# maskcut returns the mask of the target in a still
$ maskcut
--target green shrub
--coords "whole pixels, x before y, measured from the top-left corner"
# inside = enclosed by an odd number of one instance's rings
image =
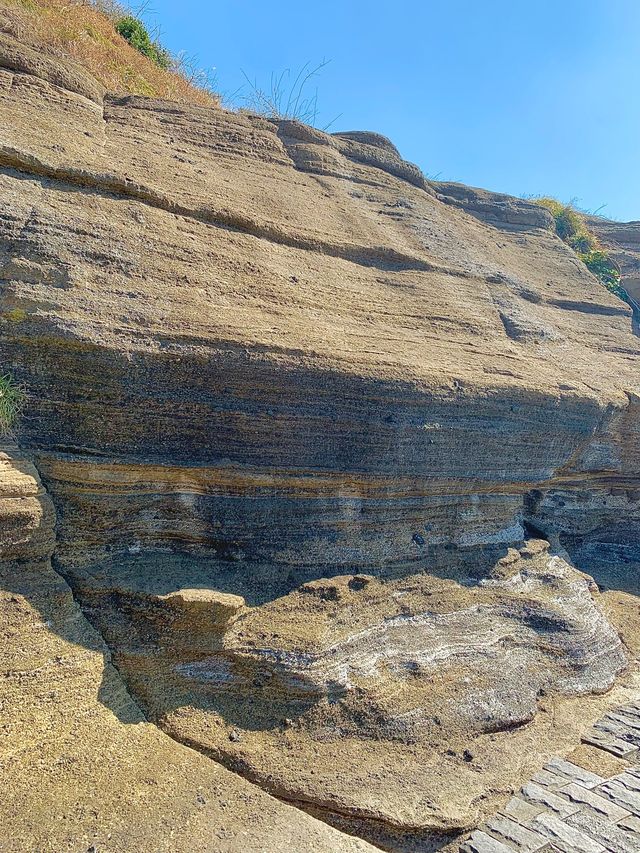
[[[591,272],[612,292],[624,300],[628,302],[628,294],[621,284],[621,274],[616,264],[612,261],[607,252],[600,249],[594,249],[585,253],[577,253]]]
[[[554,198],[542,197],[534,200],[539,204],[549,210],[554,218],[556,234],[571,247],[591,272],[613,293],[625,301],[629,301],[628,295],[621,284],[621,275],[617,265],[604,248],[600,246],[597,237],[589,229],[582,214],[571,204],[563,204]]]
[[[129,15],[118,20],[115,25],[116,30],[131,46],[154,62],[159,67],[167,71],[171,66],[172,62],[170,53],[157,42],[153,42],[147,30],[141,21],[133,16]]]
[[[596,236],[588,232],[580,232],[566,241],[578,254],[587,254],[598,249],[598,242]]]
[[[10,432],[16,421],[24,404],[25,396],[23,391],[12,379],[9,375],[0,376],[0,435],[4,435]]]
[[[547,197],[536,199],[537,203],[547,208],[553,215],[555,222],[555,229],[557,234],[563,241],[568,242],[584,233],[585,229],[583,219],[578,211],[570,205],[565,205],[555,199]]]

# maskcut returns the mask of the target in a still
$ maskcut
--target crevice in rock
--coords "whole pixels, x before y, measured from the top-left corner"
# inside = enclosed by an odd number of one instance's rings
[[[348,835],[365,840],[383,849],[403,853],[416,849],[417,842],[421,851],[435,851],[452,842],[455,837],[472,827],[462,824],[443,828],[447,834],[443,835],[442,831],[413,825],[409,821],[402,825],[396,825],[377,814],[358,807],[343,808],[323,799],[304,799],[305,790],[301,797],[296,789],[286,790],[287,780],[271,780],[264,771],[255,769],[243,757],[239,758],[224,748],[213,748],[190,736],[188,732],[174,728],[170,719],[165,720],[162,715],[143,713],[144,718],[158,727],[171,739],[200,753],[283,802],[307,814]],[[114,657],[123,652],[122,648],[101,630],[95,615],[88,606],[77,578],[72,577],[57,561],[54,566],[57,573],[64,577],[71,589],[74,599],[95,629],[101,636]],[[136,690],[132,685],[125,668],[118,667],[112,657],[113,663],[133,702],[139,707]],[[528,530],[535,538],[539,538],[540,531],[534,519]],[[529,544],[528,556],[534,557],[534,548]],[[504,730],[509,731],[515,726],[506,726]],[[157,602],[161,607],[165,602]]]
[[[590,315],[609,316],[629,316],[629,307],[623,303],[619,307],[584,301],[579,301],[555,298],[549,298],[548,304],[565,310],[585,313]]]
[[[375,815],[340,809],[335,803],[309,800],[294,796],[275,784],[271,784],[236,758],[206,748],[194,739],[178,735],[153,719],[142,708],[114,656],[116,651],[102,632],[98,623],[83,605],[76,588],[76,582],[55,557],[55,551],[51,558],[53,570],[67,583],[76,604],[98,634],[109,651],[108,663],[114,668],[128,696],[139,711],[141,719],[153,724],[172,740],[201,754],[282,802],[301,811],[343,833],[364,840],[380,849],[401,853],[415,850],[415,844],[419,841],[421,853],[435,852],[472,827],[464,825],[452,828],[448,834],[426,832],[423,826],[396,826]],[[45,491],[55,504],[55,499],[47,487],[46,475],[37,470]]]

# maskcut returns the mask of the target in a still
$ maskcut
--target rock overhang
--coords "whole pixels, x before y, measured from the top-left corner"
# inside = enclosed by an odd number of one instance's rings
[[[563,551],[545,557],[544,582],[506,571],[503,561],[543,560],[522,542],[537,525],[588,569],[611,544],[601,533],[617,512],[635,519],[634,498],[602,510],[613,489],[634,489],[639,458],[637,348],[627,307],[601,288],[550,230],[548,214],[530,203],[457,185],[430,183],[383,138],[362,131],[329,135],[301,125],[142,98],[88,98],[82,74],[65,65],[64,73],[25,54],[22,64],[6,60],[0,78],[0,179],[5,205],[0,215],[0,353],[30,394],[20,439],[34,454],[59,514],[55,559],[93,623],[100,628],[138,701],[169,733],[332,822],[401,850],[411,832],[422,840],[469,825],[477,800],[496,797],[497,764],[514,749],[535,754],[568,736],[544,721],[546,701],[564,722],[572,707],[589,716],[587,694],[608,689],[624,666],[625,653],[589,582],[568,565]],[[330,632],[351,629],[350,619],[375,639],[375,664],[350,673],[350,644],[336,672],[325,661],[338,654]],[[476,641],[495,631],[499,641],[447,654],[452,670],[430,670],[429,643],[443,646],[457,619]],[[401,607],[377,623],[349,602],[358,599]],[[303,646],[288,661],[284,613],[299,626]],[[403,610],[394,595],[413,578],[423,604]],[[396,633],[414,649],[386,661]],[[601,666],[582,658],[585,644],[602,644]],[[487,654],[508,637],[516,644],[502,661]],[[432,611],[438,595],[458,602],[444,614]],[[363,573],[377,575],[358,592],[348,585]],[[590,493],[575,513],[564,496]],[[564,579],[551,579],[553,560],[567,566]],[[431,789],[424,789],[424,766],[433,774]],[[563,598],[577,605],[575,614],[563,612]],[[445,717],[455,737],[441,732]]]

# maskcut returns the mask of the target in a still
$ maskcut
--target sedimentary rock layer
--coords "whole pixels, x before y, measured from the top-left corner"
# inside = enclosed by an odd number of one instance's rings
[[[604,611],[596,588],[569,564],[588,544],[583,531],[611,530],[613,500],[619,526],[635,523],[640,457],[638,347],[628,306],[604,289],[553,232],[549,215],[532,203],[455,185],[430,183],[382,137],[369,133],[326,134],[299,124],[150,99],[97,97],[83,70],[36,59],[5,35],[0,55],[0,359],[29,395],[18,438],[35,460],[58,513],[54,563],[109,646],[128,687],[147,713],[175,738],[194,746],[281,797],[392,850],[429,850],[474,822],[597,715],[601,695],[622,675],[629,657],[618,635],[615,606]]]
[[[633,222],[625,223],[612,221],[596,217],[588,217],[589,227],[596,233],[602,243],[608,250],[618,265],[623,278],[623,283],[637,311],[640,311],[640,222]]]
[[[96,849],[110,853],[201,850],[214,851],[265,850],[352,851],[373,849],[279,803],[194,751],[181,747],[145,720],[110,661],[108,649],[83,616],[66,583],[51,567],[50,558],[54,543],[54,512],[32,464],[14,447],[5,447],[0,454],[0,641],[0,670],[2,675],[0,761],[4,794],[0,803],[0,848],[8,853]]]

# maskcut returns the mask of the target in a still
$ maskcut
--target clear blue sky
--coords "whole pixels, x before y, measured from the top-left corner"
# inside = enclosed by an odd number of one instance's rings
[[[616,219],[640,219],[640,0],[397,0],[393,2],[350,0],[281,0],[151,0],[153,13],[145,17],[161,26],[162,40],[173,52],[183,49],[197,56],[201,66],[215,67],[219,90],[231,93],[243,84],[242,71],[267,86],[272,72],[330,59],[318,80],[319,126],[342,114],[331,130],[374,130],[390,137],[406,158],[417,163],[429,175],[519,195],[550,194],[592,210],[606,203],[602,213]]]

